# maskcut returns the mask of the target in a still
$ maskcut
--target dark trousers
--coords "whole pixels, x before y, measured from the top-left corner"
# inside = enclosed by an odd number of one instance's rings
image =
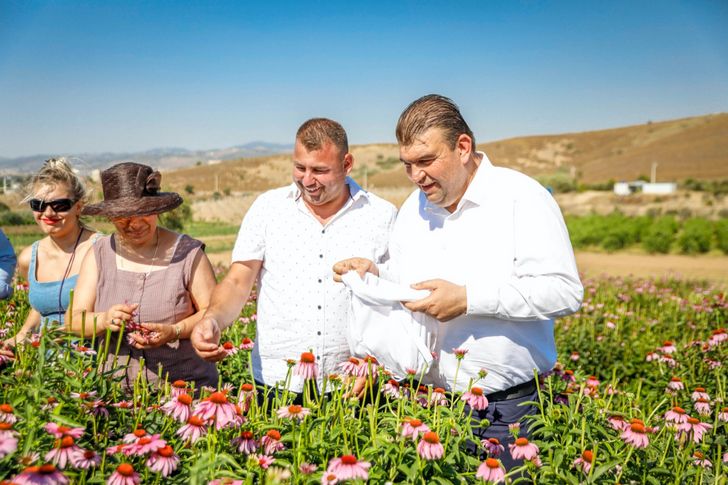
[[[513,399],[494,402],[489,402],[487,409],[480,411],[473,411],[471,424],[473,433],[478,440],[493,438],[497,438],[505,449],[499,457],[507,471],[523,464],[523,460],[514,460],[511,456],[508,445],[513,444],[515,440],[509,430],[509,424],[520,423],[519,437],[530,438],[528,422],[523,418],[538,411],[535,405],[518,405],[530,401],[538,402],[538,392],[534,390],[533,394]],[[482,445],[478,442],[468,444],[468,451],[472,454],[482,458],[484,453]],[[485,418],[491,423],[487,426],[482,428],[481,422]],[[471,408],[467,404],[464,409],[467,416],[470,412]]]

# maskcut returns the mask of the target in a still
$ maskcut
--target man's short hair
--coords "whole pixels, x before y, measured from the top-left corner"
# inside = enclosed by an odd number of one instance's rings
[[[399,117],[396,129],[396,136],[400,145],[409,146],[413,144],[417,136],[421,135],[432,128],[440,128],[443,132],[445,140],[449,144],[451,149],[455,148],[459,136],[466,133],[471,139],[475,151],[475,138],[472,131],[465,121],[457,105],[450,99],[441,95],[431,94],[417,99],[408,106]]]
[[[312,118],[303,123],[299,128],[296,135],[296,139],[310,152],[322,149],[326,143],[332,143],[340,152],[342,156],[349,152],[348,140],[345,130],[338,122],[325,118]]]

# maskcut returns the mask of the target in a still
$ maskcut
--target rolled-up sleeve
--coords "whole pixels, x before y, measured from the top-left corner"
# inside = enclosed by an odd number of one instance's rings
[[[509,320],[523,321],[546,320],[570,314],[578,310],[583,299],[583,291],[567,229],[558,206],[550,194],[545,191],[516,199],[513,208],[514,253],[513,270],[511,277],[501,280],[486,279],[466,282],[467,315],[488,316]]]
[[[12,246],[9,240],[1,229],[0,232],[0,299],[8,298],[13,293],[12,280],[15,270],[17,262],[17,259]]]

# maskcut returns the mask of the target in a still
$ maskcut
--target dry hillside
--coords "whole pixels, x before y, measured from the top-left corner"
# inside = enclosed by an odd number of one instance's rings
[[[658,162],[658,181],[681,181],[688,178],[701,179],[728,179],[728,114],[716,114],[606,130],[566,134],[515,138],[482,144],[478,147],[485,151],[495,164],[514,168],[531,175],[548,174],[562,171],[575,174],[581,182],[590,183],[612,180],[632,180],[641,175],[649,175],[652,162]],[[286,184],[290,179],[290,158],[287,154],[267,157],[243,159],[212,165],[199,166],[168,172],[164,178],[164,187],[184,193],[185,186],[191,186],[198,197],[208,197],[214,191],[240,194],[264,190]],[[353,177],[370,188],[387,189],[411,187],[399,163],[397,146],[393,144],[370,144],[351,147],[356,161]]]

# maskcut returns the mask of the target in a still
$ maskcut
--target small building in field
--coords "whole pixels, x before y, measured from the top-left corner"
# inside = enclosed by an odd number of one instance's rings
[[[653,183],[641,181],[632,181],[628,182],[618,182],[614,184],[613,191],[615,195],[624,196],[636,193],[653,194],[664,195],[676,192],[677,188],[677,184],[672,182],[664,183]]]

